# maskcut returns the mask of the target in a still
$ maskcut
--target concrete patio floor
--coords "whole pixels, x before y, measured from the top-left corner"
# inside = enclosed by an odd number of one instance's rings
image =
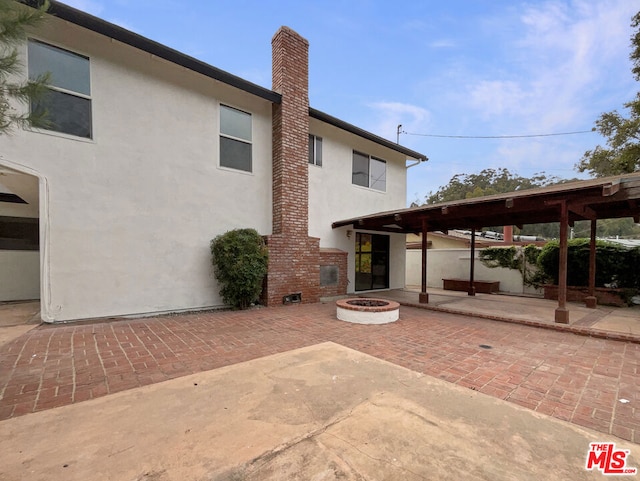
[[[71,419],[99,419],[111,410],[121,417],[137,402],[151,410],[164,408],[144,403],[149,393],[186,388],[193,376],[231,376],[226,381],[243,396],[263,389],[240,382],[247,374],[229,374],[232,366],[275,355],[287,357],[288,353],[326,343],[374,357],[392,370],[396,368],[436,385],[448,387],[471,417],[455,429],[475,431],[474,420],[481,424],[485,414],[473,414],[483,402],[497,403],[498,411],[524,413],[534,419],[573,424],[569,430],[593,441],[614,439],[640,443],[640,341],[632,334],[627,341],[585,336],[565,330],[548,329],[485,319],[483,303],[494,304],[496,312],[511,313],[512,321],[543,322],[545,312],[553,312],[555,306],[503,296],[469,298],[463,292],[458,301],[446,297],[447,304],[471,305],[476,317],[442,311],[444,302],[432,310],[402,305],[399,322],[378,326],[356,325],[336,320],[334,302],[255,309],[248,311],[216,311],[138,319],[118,319],[59,325],[19,326],[30,330],[3,338],[1,331],[16,326],[0,327],[0,420],[0,442],[8,446],[21,439],[25,447],[16,459],[46,471],[54,468],[35,461],[39,454],[74,441],[47,442],[49,437],[70,429]],[[440,416],[444,426],[452,424],[446,412],[428,411],[436,406],[427,389],[418,399],[393,390],[383,391],[394,394],[392,405],[409,405],[397,422],[403,433],[408,418],[432,420]],[[562,429],[546,440],[549,445],[580,450],[557,459],[574,467],[584,462],[585,448]],[[347,471],[360,462],[335,458],[334,448],[317,438],[315,429],[305,420],[313,447],[320,441],[322,458],[353,476],[366,476],[361,469]],[[256,465],[239,457],[224,477],[204,479],[282,479],[266,477],[266,471],[253,471]],[[619,314],[591,310],[574,322],[572,304],[572,328],[591,329],[599,322],[620,318]],[[375,422],[390,415],[358,402],[342,413],[367,413]],[[282,404],[282,387],[270,386],[270,402],[275,412],[292,406]],[[363,448],[365,431],[357,432],[352,448],[374,460],[378,454]],[[133,479],[183,479],[151,469]],[[398,464],[405,467],[427,464],[434,470],[434,461],[413,457]],[[415,428],[421,447],[432,435],[427,424]],[[475,442],[495,450],[485,428]],[[339,396],[329,395],[313,401],[330,405],[341,403]],[[470,445],[464,448],[492,461],[495,455]],[[403,470],[386,479],[427,479],[431,476],[409,477]],[[475,477],[458,474],[457,479],[497,479],[483,471]],[[101,435],[104,440],[130,428],[121,427]],[[0,448],[0,466],[14,458]],[[260,467],[278,459],[267,454],[267,460],[258,455]],[[147,412],[141,407],[134,419],[139,425]],[[623,323],[638,322],[632,309]],[[85,430],[80,422],[73,432],[96,429],[89,423]],[[525,441],[533,449],[527,455],[546,451]],[[309,458],[297,445],[290,452]],[[279,452],[269,441],[260,448]],[[530,316],[536,311],[539,318],[517,320],[518,316]],[[227,390],[221,388],[209,397],[224,396]],[[163,416],[173,420],[177,411],[168,410]],[[451,414],[458,401],[445,402]],[[529,479],[505,473],[502,479]],[[291,371],[306,372],[304,362]],[[285,387],[298,381],[282,377]],[[304,407],[306,400],[297,407],[313,413],[315,408]],[[346,376],[359,380],[357,369]],[[252,429],[242,435],[251,438],[257,435]],[[509,435],[522,435],[514,426]],[[66,424],[55,424],[55,419],[67,419]],[[155,436],[163,440],[161,426]],[[205,416],[203,423],[216,422]],[[210,448],[218,451],[217,440]],[[344,479],[375,479],[366,477]]]
[[[388,298],[406,305],[490,319],[555,329],[605,338],[640,342],[640,305],[622,308],[607,306],[599,306],[595,309],[586,308],[583,303],[570,302],[566,305],[570,312],[568,325],[555,323],[555,311],[558,305],[557,301],[533,297],[498,294],[477,294],[471,297],[465,292],[428,288],[429,304],[419,304],[419,289],[416,285],[408,288],[385,291],[378,294],[366,294],[370,296]]]
[[[615,442],[616,448],[628,450],[627,467],[638,466],[638,446],[576,426],[331,343],[324,343],[119,393],[93,400],[0,422],[0,478],[6,481],[30,480],[63,481],[106,479],[146,481],[189,480],[232,481],[341,480],[519,480],[600,480],[603,473],[584,469],[590,442]]]
[[[40,312],[40,301],[26,301],[24,302],[6,302],[0,303],[0,346],[25,333],[41,323],[39,314]]]

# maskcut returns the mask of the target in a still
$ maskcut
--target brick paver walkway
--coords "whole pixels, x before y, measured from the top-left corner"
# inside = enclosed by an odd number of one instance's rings
[[[38,327],[0,349],[0,420],[85,400],[136,387],[326,341],[332,341],[405,367],[479,391],[564,420],[640,443],[640,344],[592,338],[566,333],[407,307],[402,307],[400,322],[381,326],[348,324],[335,319],[335,305],[330,303],[269,308],[242,312],[215,312],[98,323]],[[479,345],[493,346],[487,350]]]

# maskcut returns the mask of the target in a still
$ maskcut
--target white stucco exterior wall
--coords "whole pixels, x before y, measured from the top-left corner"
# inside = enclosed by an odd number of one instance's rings
[[[39,265],[42,318],[49,322],[223,306],[210,262],[209,242],[212,238],[233,228],[252,227],[262,234],[272,234],[272,103],[54,17],[34,38],[90,58],[93,139],[88,140],[48,131],[16,131],[14,135],[0,137],[0,166],[30,175],[38,185],[38,202],[31,215],[39,217],[40,245]],[[323,137],[323,167],[309,166],[309,236],[320,238],[320,247],[333,247],[349,252],[350,291],[354,285],[354,235],[347,239],[347,228],[332,230],[332,221],[406,206],[406,172],[404,155],[315,119],[310,119],[311,134]],[[253,172],[247,173],[219,167],[219,112],[221,103],[252,114]],[[387,189],[384,193],[351,184],[352,153],[354,149],[387,161]],[[390,234],[390,288],[405,286],[405,235]]]
[[[310,119],[310,133],[323,138],[323,163],[321,167],[309,165],[309,236],[320,238],[320,246],[335,248],[348,252],[348,292],[354,292],[355,280],[355,231],[351,228],[332,229],[332,223],[339,220],[382,211],[405,208],[406,199],[406,156],[390,149],[314,119]],[[387,174],[386,193],[352,184],[352,157],[353,149],[386,161]],[[403,288],[405,279],[405,234],[388,234],[390,238],[390,251],[389,278],[390,288]],[[347,237],[347,231],[354,231],[350,238]]]
[[[428,249],[427,254],[427,287],[443,289],[443,278],[455,278],[468,279],[470,268],[470,249]],[[538,294],[542,291],[523,285],[522,275],[515,270],[503,268],[489,268],[483,265],[478,258],[478,254],[476,250],[474,264],[474,279],[481,280],[500,281],[500,291],[515,294]],[[408,249],[406,256],[406,286],[421,286],[421,269],[422,255],[420,249]]]
[[[52,18],[37,39],[90,57],[94,139],[85,140],[50,132],[18,132],[0,138],[0,164],[34,173],[41,178],[40,206],[42,283],[42,316],[47,322],[128,314],[140,314],[169,310],[202,308],[222,305],[210,263],[209,240],[231,228],[252,227],[262,234],[271,234],[271,103],[68,23]],[[220,102],[252,113],[253,127],[253,173],[249,174],[218,167],[219,135],[218,121]]]
[[[0,301],[33,300],[40,298],[40,284],[39,280],[40,274],[39,255],[38,251],[28,251],[0,250]]]
[[[38,251],[10,250],[0,249],[0,301],[31,300],[40,299],[40,268]],[[38,178],[9,169],[0,166],[0,189],[13,192],[13,189],[20,190],[22,194],[21,198],[27,203],[12,203],[0,202],[0,216],[4,217],[33,218],[38,218],[39,213],[38,190],[39,192]]]

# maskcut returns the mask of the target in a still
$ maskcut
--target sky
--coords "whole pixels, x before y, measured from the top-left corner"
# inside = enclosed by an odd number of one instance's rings
[[[401,124],[400,144],[427,155],[429,161],[408,170],[407,205],[446,185],[454,175],[477,173],[486,168],[503,168],[527,178],[539,172],[565,179],[589,177],[573,168],[585,152],[607,141],[592,129],[601,112],[624,109],[623,104],[633,99],[640,88],[631,73],[630,20],[640,8],[631,0],[450,0],[446,1],[318,0],[225,0],[207,1],[175,0],[65,0],[66,3],[267,88],[271,88],[271,38],[281,25],[288,26],[310,41],[309,90],[310,106],[395,142]],[[581,132],[587,133],[504,139],[472,139],[434,136],[513,136]]]

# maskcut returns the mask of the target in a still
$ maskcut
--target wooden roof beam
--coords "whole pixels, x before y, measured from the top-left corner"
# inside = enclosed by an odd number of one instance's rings
[[[365,227],[362,229],[366,230],[370,230],[384,232],[402,234],[413,233],[417,233],[417,232],[404,228],[397,228],[386,226],[375,226],[377,227],[372,226],[370,227]]]
[[[617,182],[613,182],[603,185],[602,191],[602,195],[606,197],[611,196],[617,193],[620,189],[620,183],[618,180]]]
[[[597,213],[593,209],[586,205],[581,204],[579,205],[569,204],[568,209],[575,214],[586,219],[591,220],[597,220]]]

